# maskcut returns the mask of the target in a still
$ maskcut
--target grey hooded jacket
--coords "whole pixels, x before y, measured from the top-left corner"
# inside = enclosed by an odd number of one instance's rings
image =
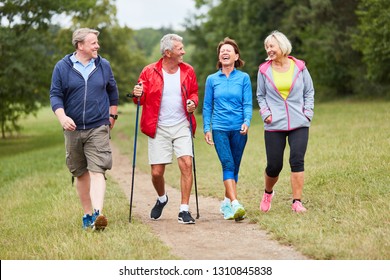
[[[260,109],[260,115],[264,121],[268,116],[272,115],[272,121],[269,125],[264,122],[264,128],[267,131],[288,131],[303,127],[309,127],[314,113],[314,89],[311,77],[305,65],[305,62],[294,57],[289,56],[295,63],[292,86],[285,101],[276,87],[273,78],[271,64],[271,60],[260,65],[257,80],[257,99]]]

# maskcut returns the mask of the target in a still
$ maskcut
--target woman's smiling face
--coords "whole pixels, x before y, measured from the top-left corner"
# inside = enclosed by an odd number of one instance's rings
[[[235,53],[234,47],[232,45],[228,44],[223,44],[225,45],[222,45],[219,51],[219,61],[221,62],[222,66],[229,66],[234,65],[235,61],[237,60],[239,55]]]
[[[271,38],[265,46],[265,49],[267,53],[269,61],[270,60],[275,60],[283,56],[282,52],[276,39],[275,38]]]

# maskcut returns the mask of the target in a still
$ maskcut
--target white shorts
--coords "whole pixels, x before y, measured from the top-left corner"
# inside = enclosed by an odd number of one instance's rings
[[[148,148],[149,164],[168,164],[172,163],[173,153],[174,151],[177,158],[184,156],[193,156],[192,149],[192,143],[190,127],[188,120],[185,121],[173,126],[158,126],[155,138],[148,137]]]

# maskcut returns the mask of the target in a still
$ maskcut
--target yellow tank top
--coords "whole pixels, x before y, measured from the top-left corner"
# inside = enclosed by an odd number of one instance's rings
[[[279,72],[272,69],[273,79],[274,77],[274,83],[284,99],[286,100],[289,94],[292,83],[293,76],[295,64],[293,60],[291,58],[290,61],[290,67],[288,71],[284,72]]]

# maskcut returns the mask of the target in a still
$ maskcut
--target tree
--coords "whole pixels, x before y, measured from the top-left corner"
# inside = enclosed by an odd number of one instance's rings
[[[51,20],[54,15],[63,13],[71,15],[86,15],[96,5],[96,0],[84,0],[80,1],[66,0],[57,1],[43,0],[6,0],[0,2],[0,17],[1,21],[0,30],[0,62],[4,67],[0,67],[0,81],[1,85],[0,92],[0,121],[2,138],[5,138],[7,132],[17,131],[19,127],[17,122],[23,115],[34,114],[42,104],[47,104],[48,97],[48,90],[50,86],[50,75],[54,62],[54,51],[49,30]]]
[[[292,42],[293,50],[292,54],[306,62],[314,81],[317,99],[326,99],[349,96],[370,96],[382,94],[384,84],[390,80],[386,69],[390,67],[390,54],[388,25],[390,20],[388,18],[390,2],[385,0],[224,0],[195,0],[198,7],[209,6],[208,14],[196,15],[188,23],[188,28],[192,43],[196,49],[192,59],[200,81],[200,89],[202,89],[207,75],[215,71],[214,63],[209,63],[217,59],[215,48],[219,41],[228,36],[236,40],[240,46],[242,58],[247,62],[243,70],[250,74],[254,93],[256,84],[258,65],[263,62],[266,55],[263,44],[264,39],[272,30],[278,30],[284,33]],[[381,84],[375,84],[365,78],[366,67],[371,78],[377,77]],[[358,29],[358,16],[361,22]],[[355,12],[358,8],[358,15]]]
[[[324,99],[334,98],[336,96],[350,96],[355,94],[359,89],[358,85],[361,78],[357,73],[357,69],[363,71],[360,64],[361,58],[360,54],[352,49],[351,36],[356,28],[357,18],[354,12],[358,4],[358,0],[346,0],[342,1],[332,0],[313,0],[309,1],[301,0],[292,5],[285,17],[285,21],[283,25],[293,42],[294,53],[306,61],[316,87],[316,93],[317,97]]]
[[[367,78],[372,81],[382,83],[389,85],[390,81],[390,20],[389,16],[390,12],[390,1],[386,0],[361,0],[356,13],[359,19],[358,30],[357,34],[353,38],[353,47],[357,50],[362,52],[363,56],[362,60],[367,67]]]
[[[101,41],[101,48],[100,53],[110,61],[118,87],[121,102],[126,102],[130,100],[126,98],[126,94],[131,92],[138,79],[140,73],[142,69],[147,63],[145,56],[142,51],[138,47],[134,37],[134,31],[127,27],[122,28],[118,26],[103,28],[99,37],[99,41]]]
[[[32,29],[22,33],[14,32],[7,28],[1,28],[0,31],[1,50],[0,63],[6,67],[1,67],[0,74],[0,97],[1,101],[0,110],[0,117],[2,138],[5,138],[5,132],[19,129],[17,123],[21,116],[33,113],[38,109],[41,102],[44,102],[42,92],[47,91],[49,84],[44,69],[50,60],[46,55],[46,51],[41,43],[48,42],[47,38],[42,36],[37,30]]]
[[[216,71],[216,65],[218,57],[216,52],[218,43],[226,37],[230,37],[236,41],[240,47],[241,57],[245,62],[245,66],[241,69],[247,72],[251,77],[253,92],[255,92],[258,68],[259,64],[264,61],[266,56],[263,43],[264,39],[269,32],[280,27],[281,22],[286,6],[283,0],[223,0],[215,2],[211,0],[197,0],[197,6],[208,5],[208,11],[206,15],[195,15],[192,21],[188,21],[187,27],[187,31],[190,35],[190,40],[191,44],[195,45],[196,52],[192,55],[192,62],[198,76],[200,100],[203,98],[205,81],[208,75]],[[213,6],[216,2],[217,6]],[[253,96],[255,101],[255,93]]]
[[[0,68],[0,81],[2,85],[0,89],[0,119],[3,139],[7,132],[17,131],[19,127],[17,123],[22,116],[36,113],[39,108],[49,103],[49,91],[52,71],[55,63],[66,55],[74,51],[71,41],[73,29],[86,26],[100,31],[99,39],[101,47],[99,53],[110,61],[117,83],[120,94],[120,99],[124,102],[128,101],[126,95],[137,81],[139,74],[146,62],[145,56],[140,49],[134,35],[134,31],[127,27],[121,28],[118,24],[116,17],[116,8],[114,0],[91,0],[75,1],[71,0],[53,1],[48,0],[26,1],[0,1],[0,13],[3,23],[7,21],[7,26],[0,26],[0,64],[8,66]],[[63,13],[70,16],[72,24],[70,28],[50,24],[52,17]]]

